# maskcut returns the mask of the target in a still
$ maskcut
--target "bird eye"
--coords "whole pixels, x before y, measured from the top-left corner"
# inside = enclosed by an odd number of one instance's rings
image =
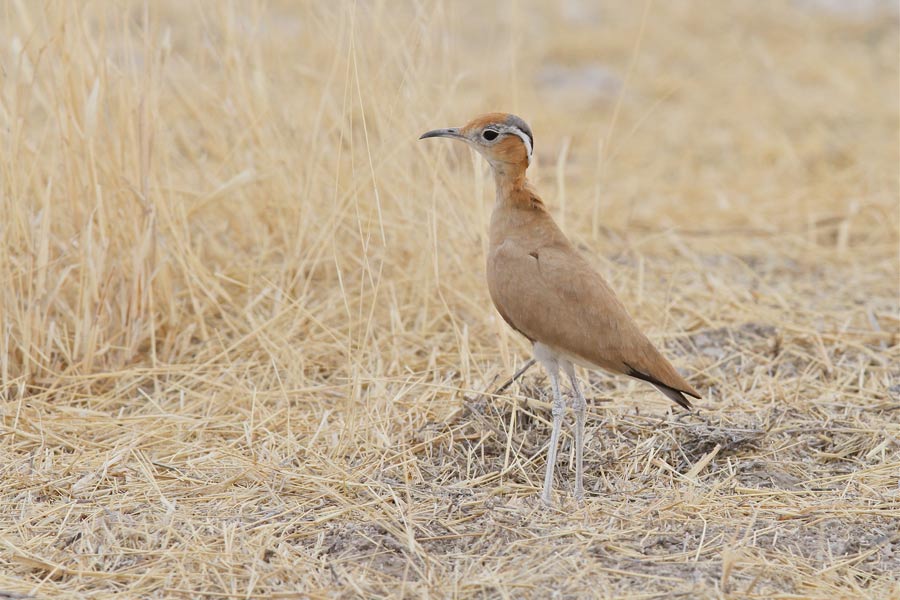
[[[486,129],[482,134],[483,138],[489,141],[493,141],[497,138],[499,134],[497,131],[490,129]]]

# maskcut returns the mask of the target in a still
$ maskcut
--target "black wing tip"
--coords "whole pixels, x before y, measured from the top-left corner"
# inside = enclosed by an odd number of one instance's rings
[[[649,375],[643,373],[626,364],[629,370],[627,375],[644,381],[650,383],[666,396],[680,406],[687,410],[692,410],[693,406],[691,402],[685,395],[698,399],[702,399],[699,394],[674,388],[665,384]]]
[[[691,402],[685,395],[685,393],[678,390],[674,390],[669,387],[667,391],[671,391],[675,393],[669,394],[665,394],[674,401],[680,406],[685,409],[690,411],[694,408]]]
[[[683,408],[689,411],[693,409],[691,401],[684,395],[689,393],[666,386],[663,384],[659,384],[653,383],[654,386],[662,393]],[[700,396],[694,396],[698,398]]]

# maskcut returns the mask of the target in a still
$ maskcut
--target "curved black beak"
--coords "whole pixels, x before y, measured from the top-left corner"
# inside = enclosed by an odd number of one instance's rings
[[[458,128],[445,128],[443,129],[438,129],[429,131],[421,135],[419,139],[423,139],[435,137],[461,138],[463,137],[460,133]]]

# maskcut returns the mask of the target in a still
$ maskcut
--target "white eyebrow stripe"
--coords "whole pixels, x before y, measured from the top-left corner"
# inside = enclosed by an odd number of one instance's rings
[[[513,125],[505,127],[507,131],[516,135],[521,138],[526,148],[528,164],[530,165],[533,150],[530,138],[518,127]]]

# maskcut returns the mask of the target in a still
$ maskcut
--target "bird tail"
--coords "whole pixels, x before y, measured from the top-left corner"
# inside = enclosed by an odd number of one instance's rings
[[[625,365],[628,369],[626,374],[637,379],[650,383],[666,396],[687,410],[692,410],[692,405],[687,396],[692,396],[699,399],[700,395],[695,392],[685,381],[684,384],[687,390],[675,388],[664,383],[655,377],[642,372],[632,367],[626,363]],[[680,379],[676,372],[676,377]],[[674,369],[670,368],[674,372]]]
[[[688,410],[692,410],[692,404],[682,391],[673,388],[660,383],[651,382],[659,391],[682,407]]]

